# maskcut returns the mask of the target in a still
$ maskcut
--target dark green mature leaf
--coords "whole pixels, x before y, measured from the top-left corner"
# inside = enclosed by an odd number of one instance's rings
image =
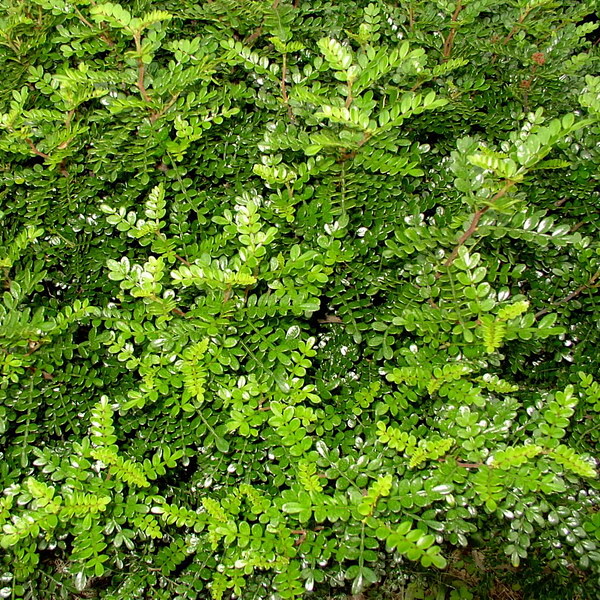
[[[193,599],[335,597],[471,597],[576,598],[596,597],[600,572],[597,452],[600,403],[598,204],[600,86],[596,2],[323,0],[100,2],[53,0],[0,0],[0,183],[0,470],[4,492],[0,501],[1,595],[13,598]]]

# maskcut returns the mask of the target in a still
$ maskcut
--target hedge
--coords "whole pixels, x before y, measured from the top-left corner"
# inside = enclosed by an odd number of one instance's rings
[[[0,17],[0,273],[0,485],[0,597],[15,599],[149,599],[436,598],[593,599],[600,588],[597,445],[600,435],[599,211],[600,103],[598,8],[596,0],[205,0],[134,0],[120,5],[89,0],[2,0]]]

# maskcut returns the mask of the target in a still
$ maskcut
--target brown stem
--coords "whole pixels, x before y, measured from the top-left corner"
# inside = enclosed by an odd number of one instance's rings
[[[282,97],[285,104],[288,104],[289,100],[286,87],[287,67],[287,54],[283,52],[282,73],[281,82],[280,84]]]
[[[344,322],[342,319],[335,315],[326,315],[325,318],[321,319],[317,319],[317,322],[320,323],[339,324],[343,324]]]
[[[91,29],[95,29],[94,28],[93,24],[86,19],[78,9],[77,6],[73,7],[75,12],[80,20]]]
[[[57,146],[57,149],[61,150],[67,148],[71,142],[74,138],[75,137],[70,137],[72,138],[67,139]]]
[[[358,148],[362,147],[372,136],[372,134],[367,132],[366,131],[363,135],[363,137],[358,143]]]
[[[43,342],[41,341],[30,341],[29,344],[29,349],[25,354],[25,356],[29,356],[35,352],[42,346]]]
[[[452,252],[448,258],[443,264],[444,267],[449,267],[454,261],[458,255],[460,247],[474,234],[483,215],[490,209],[492,204],[501,198],[515,185],[516,181],[509,181],[503,188],[494,195],[490,201],[490,204],[476,211],[473,216],[471,223],[468,228],[463,234],[458,241]],[[436,277],[437,278],[441,277],[441,273],[437,272]]]
[[[351,105],[353,101],[352,90],[352,83],[348,81],[348,90],[345,105],[346,108],[350,108]]]
[[[150,115],[150,120],[152,123],[154,122],[163,116],[176,101],[181,93],[177,92],[179,93],[174,94],[170,101],[163,107],[160,111],[154,112]]]
[[[408,12],[409,26],[409,30],[412,32],[414,29],[414,23],[415,25],[414,18],[414,10],[411,2],[411,4],[409,5]]]
[[[288,116],[293,123],[295,123],[295,117],[292,111],[291,107],[289,103],[289,99],[286,86],[287,68],[287,54],[283,52],[282,73],[281,81],[280,85],[282,97],[284,104],[286,105]]]
[[[337,161],[338,163],[342,162],[342,163],[355,157],[357,153],[357,150],[355,150],[348,153],[343,153]],[[372,133],[365,132],[362,139],[357,143],[357,149],[363,146],[372,136]]]
[[[251,45],[259,38],[262,33],[263,23],[256,28],[254,32],[242,42],[246,45]],[[277,9],[280,2],[280,0],[274,0],[271,8],[273,10]]]
[[[146,102],[150,102],[152,100],[148,94],[144,84],[145,70],[145,66],[141,58],[138,61],[138,77],[137,86],[143,98]]]
[[[299,538],[295,541],[295,545],[300,545],[305,541],[308,532],[305,530],[291,530],[290,533],[294,535],[299,535]]]
[[[184,317],[186,316],[186,313],[183,311],[177,308],[175,308],[171,311],[175,314],[179,316]]]
[[[68,128],[69,128],[70,124],[75,112],[75,109],[70,109],[72,110],[69,110],[65,119],[65,127]]]
[[[410,92],[414,92],[422,86],[427,80],[428,79],[422,79],[416,82],[410,90]]]
[[[251,45],[259,38],[262,33],[262,25],[259,25],[251,35],[246,38],[243,42],[246,45]]]
[[[586,220],[582,220],[576,224],[570,229],[569,233],[574,233],[586,223]]]
[[[349,152],[346,152],[342,154],[341,154],[340,158],[335,162],[339,163],[342,163],[348,160],[352,159],[357,155],[357,151],[353,151]]]
[[[181,262],[188,266],[191,266],[191,264],[189,261],[182,257],[176,254],[175,253],[175,258]]]
[[[463,468],[479,468],[486,465],[483,464],[485,463],[470,463],[458,461],[455,462],[456,466]],[[438,462],[445,463],[448,461],[444,458],[440,458],[439,457]]]
[[[459,15],[463,8],[462,0],[459,0],[457,4],[451,20],[452,27],[448,35],[444,41],[442,54],[445,62],[448,60],[451,54],[453,47],[457,29],[456,21]]]
[[[535,317],[538,318],[551,311],[552,307],[560,305],[568,302],[586,290],[592,287],[598,287],[594,283],[600,276],[600,270],[598,270],[589,280],[588,282],[580,286],[563,298],[555,302],[552,302],[550,307],[545,308],[539,311],[535,315]]]
[[[139,56],[137,60],[138,68],[138,75],[137,86],[144,101],[149,102],[151,101],[151,97],[149,96],[144,84],[145,72],[145,66],[141,55],[142,51],[141,45],[140,34],[136,33],[134,36],[134,40],[137,52]]]
[[[75,12],[80,20],[91,29],[95,29],[94,25],[86,19],[80,11],[75,6],[74,8]],[[104,32],[100,34],[100,38],[104,40],[109,46],[114,47],[114,43],[110,37]]]
[[[31,149],[34,153],[36,155],[45,159],[47,159],[51,157],[47,154],[38,150],[34,143],[33,142],[30,138],[26,138],[25,140]]]
[[[522,13],[519,18],[517,22],[513,27],[507,36],[504,39],[502,43],[506,45],[518,31],[524,21],[532,10],[533,9],[529,8]]]

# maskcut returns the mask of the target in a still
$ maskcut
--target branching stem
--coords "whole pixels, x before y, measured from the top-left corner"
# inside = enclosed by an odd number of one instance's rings
[[[461,246],[474,234],[483,215],[490,209],[492,204],[504,196],[516,183],[515,181],[508,181],[505,186],[492,197],[490,204],[476,211],[473,216],[471,223],[468,228],[463,234],[458,241],[452,252],[448,258],[443,264],[444,267],[449,267],[454,261],[458,255]],[[436,278],[441,277],[441,273],[437,272]]]
[[[347,92],[347,96],[345,104],[346,108],[350,108],[351,105],[354,99],[352,95],[352,83],[350,80],[347,85],[348,90]]]
[[[30,138],[26,138],[25,140],[31,149],[34,154],[45,159],[51,158],[50,157],[47,153],[42,152],[38,149]]]
[[[518,20],[509,33],[503,40],[503,44],[506,45],[518,31],[526,18],[529,14],[533,8],[528,8],[520,15]]]
[[[160,111],[154,112],[150,115],[150,120],[152,123],[162,117],[177,100],[179,98],[180,92],[174,94],[167,104],[163,107]]]
[[[552,307],[560,305],[568,302],[579,295],[586,290],[592,288],[598,287],[598,284],[595,284],[596,280],[600,277],[600,270],[598,270],[588,281],[587,283],[583,284],[563,298],[557,301],[551,303],[551,306],[546,308],[542,309],[535,314],[535,317],[538,318],[551,311]]]
[[[142,56],[142,49],[141,45],[140,32],[134,34],[134,40],[136,48],[138,55],[137,61],[138,67],[138,73],[137,86],[144,101],[149,102],[152,100],[147,91],[145,87],[144,81],[145,77],[145,67]]]
[[[444,41],[442,53],[444,61],[448,60],[452,52],[453,47],[457,30],[457,19],[460,13],[464,8],[462,0],[458,0],[457,4],[451,20],[451,29]]]
[[[80,21],[90,28],[95,29],[94,25],[87,19],[84,16],[78,9],[77,6],[73,7],[76,14]],[[106,42],[108,46],[113,47],[115,45],[111,38],[104,32],[100,33],[100,38]]]
[[[286,106],[288,115],[291,121],[295,123],[295,118],[289,103],[289,97],[287,91],[286,85],[287,69],[287,55],[284,51],[282,61],[282,73],[280,87],[283,101]]]

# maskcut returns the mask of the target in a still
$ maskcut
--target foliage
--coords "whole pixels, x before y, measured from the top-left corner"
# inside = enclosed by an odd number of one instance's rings
[[[600,92],[597,3],[593,0],[400,0],[251,0],[94,2],[87,0],[0,0],[0,58],[5,78],[0,88],[0,266],[4,291],[0,303],[0,388],[2,597],[54,599],[80,597],[119,599],[329,598],[372,593],[377,597],[447,598],[500,597],[500,588],[523,598],[593,598],[600,587],[597,450],[600,403],[597,291],[600,280],[598,185]]]

